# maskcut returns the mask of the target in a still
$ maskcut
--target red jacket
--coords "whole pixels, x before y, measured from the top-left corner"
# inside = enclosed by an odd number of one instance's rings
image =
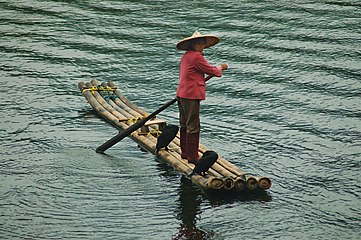
[[[201,52],[193,51],[187,51],[183,56],[180,62],[180,78],[176,96],[182,98],[191,99],[204,100],[205,98],[206,83],[205,82],[205,74],[212,75],[219,77],[223,76],[222,75],[222,69],[216,66],[212,66],[208,63],[204,57]]]

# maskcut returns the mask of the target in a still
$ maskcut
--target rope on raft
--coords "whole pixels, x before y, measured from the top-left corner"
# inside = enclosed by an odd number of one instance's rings
[[[133,118],[129,118],[119,119],[119,121],[121,121],[129,123],[133,123],[133,124],[143,119],[142,117],[137,117]],[[158,128],[157,128],[150,130],[146,135],[148,138],[151,135],[158,137],[161,133],[160,129]]]
[[[135,123],[142,119],[142,117],[136,117],[134,118],[129,118],[119,119],[119,121],[123,121],[129,123]]]
[[[93,87],[83,89],[82,92],[83,94],[86,91],[91,91],[91,92],[93,95],[95,91],[100,92],[102,96],[105,100],[116,100],[114,99],[119,98],[115,93],[114,95],[114,91],[118,89],[117,88],[113,88],[109,86],[99,85],[95,86],[91,86]]]
[[[148,138],[151,134],[152,135],[158,137],[159,137],[159,136],[161,133],[162,132],[158,129],[152,129],[154,130],[150,130],[147,135]]]
[[[93,87],[83,89],[82,92],[83,94],[86,91],[92,91],[93,94],[94,92],[95,91],[101,91],[108,92],[117,90],[117,88],[112,88],[108,86],[98,85],[96,86],[91,86]]]

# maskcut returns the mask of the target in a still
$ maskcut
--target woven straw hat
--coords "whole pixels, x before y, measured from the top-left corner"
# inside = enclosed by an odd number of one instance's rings
[[[176,44],[177,49],[180,50],[188,50],[189,45],[190,41],[191,40],[199,38],[205,38],[206,40],[206,44],[205,48],[208,48],[217,44],[220,40],[221,39],[214,35],[203,35],[198,32],[199,31],[195,31],[191,37],[188,37],[180,41]]]

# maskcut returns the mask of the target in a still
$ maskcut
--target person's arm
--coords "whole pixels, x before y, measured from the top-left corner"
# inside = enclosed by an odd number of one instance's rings
[[[197,58],[196,64],[195,67],[198,71],[204,73],[204,74],[213,75],[219,77],[223,76],[222,75],[222,71],[228,69],[228,65],[224,63],[219,66],[213,66],[209,64],[203,56],[204,55],[199,55]]]

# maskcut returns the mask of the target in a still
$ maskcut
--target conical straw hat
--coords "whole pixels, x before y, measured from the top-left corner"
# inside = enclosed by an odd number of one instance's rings
[[[220,40],[221,39],[214,35],[203,35],[197,31],[195,31],[191,37],[188,37],[180,41],[176,44],[177,49],[180,50],[187,50],[189,46],[190,40],[191,40],[199,38],[205,38],[206,40],[206,44],[205,48],[208,48],[217,44]]]

